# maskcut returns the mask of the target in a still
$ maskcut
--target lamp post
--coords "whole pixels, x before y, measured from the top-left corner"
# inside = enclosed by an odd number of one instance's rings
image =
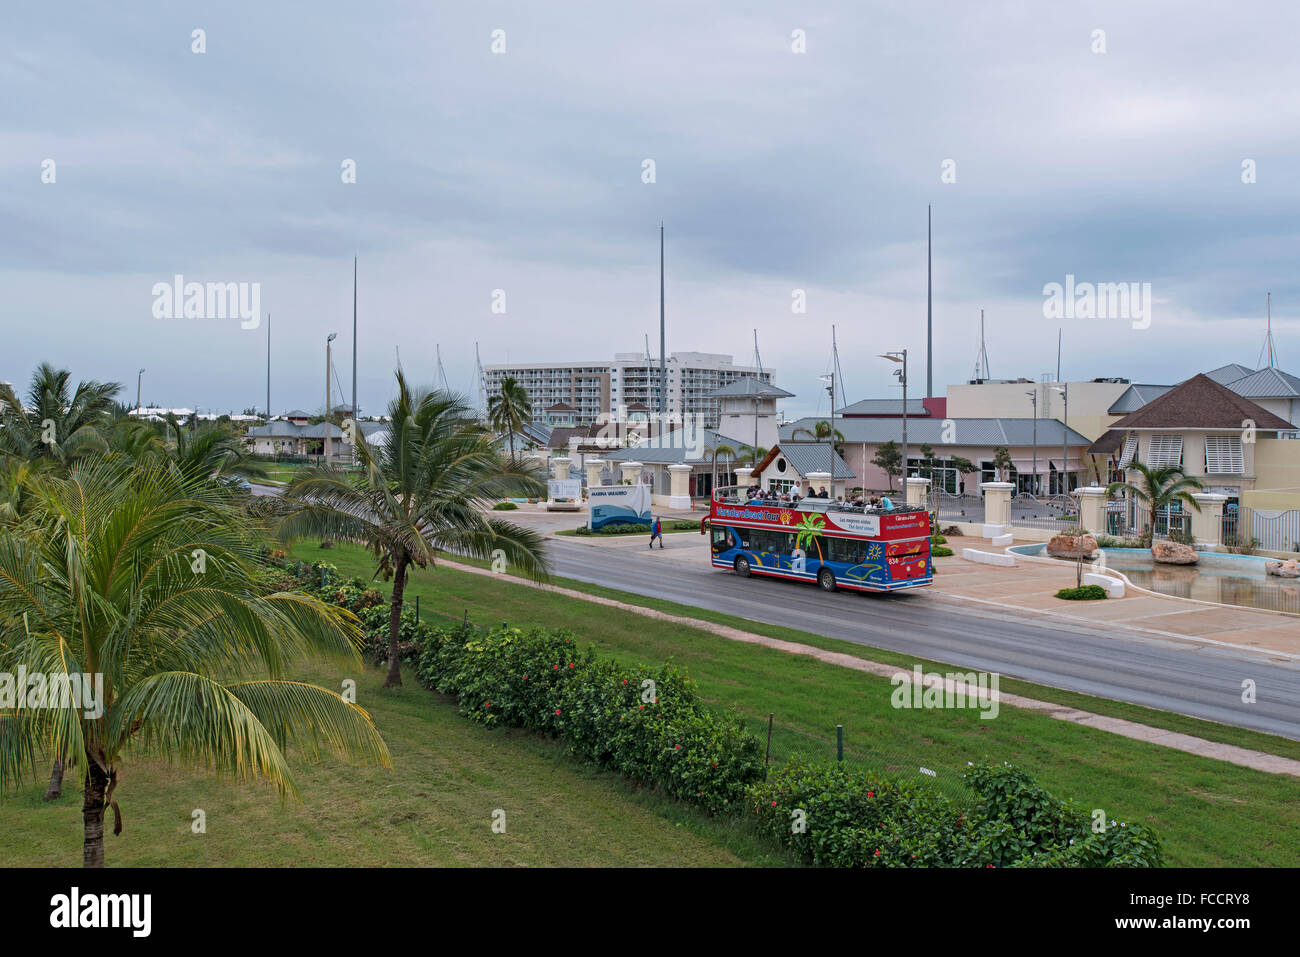
[[[907,349],[897,352],[884,353],[879,356],[902,365],[900,369],[896,369],[893,374],[898,378],[902,387],[902,446],[901,475],[904,494],[906,494],[906,485],[908,461],[907,421]]]
[[[141,368],[138,373],[137,384],[137,401],[136,405],[137,421],[139,418],[139,413],[141,398],[141,383],[143,374],[147,369]]]
[[[1037,391],[1035,390],[1024,393],[1030,397],[1033,408],[1033,460],[1030,487],[1030,494],[1034,495],[1037,485],[1036,444],[1037,400]]]
[[[1062,395],[1064,400],[1063,427],[1062,449],[1063,455],[1061,477],[1061,494],[1068,494],[1068,387],[1068,382],[1062,386],[1054,387],[1054,391]]]
[[[329,459],[330,423],[331,404],[330,389],[331,354],[332,341],[337,337],[337,333],[331,333],[327,338],[327,358],[325,374],[325,401],[324,460],[328,465]]]
[[[830,396],[830,417],[828,439],[828,472],[831,476],[828,497],[834,499],[834,433],[835,375],[833,371],[828,375],[818,377],[827,382],[827,390]]]

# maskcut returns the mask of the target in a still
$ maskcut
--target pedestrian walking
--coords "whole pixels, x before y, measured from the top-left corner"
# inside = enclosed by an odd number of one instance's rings
[[[648,546],[652,549],[656,540],[658,538],[661,550],[664,548],[662,536],[662,527],[660,518],[654,517],[651,528],[651,538]]]

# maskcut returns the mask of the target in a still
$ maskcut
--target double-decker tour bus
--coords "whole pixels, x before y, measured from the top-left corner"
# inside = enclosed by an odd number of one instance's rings
[[[722,487],[713,492],[709,517],[703,520],[711,534],[712,566],[733,569],[741,576],[762,575],[818,583],[826,592],[842,588],[873,592],[886,592],[932,584],[933,574],[930,552],[930,517],[922,506],[874,507],[849,504],[816,497],[804,498],[795,503],[781,503],[771,497],[750,499],[742,487]]]

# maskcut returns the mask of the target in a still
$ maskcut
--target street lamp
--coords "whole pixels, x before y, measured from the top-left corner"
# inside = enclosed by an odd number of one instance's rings
[[[327,338],[327,358],[325,374],[325,412],[324,451],[325,461],[328,465],[329,459],[330,423],[331,404],[330,389],[331,354],[332,341],[337,337],[337,333],[331,333]]]
[[[882,354],[880,356],[896,363],[901,363],[901,368],[894,370],[894,374],[899,380],[902,387],[902,454],[901,471],[904,496],[907,490],[906,482],[907,478],[908,453],[907,430],[907,349],[899,351]]]
[[[141,398],[141,385],[142,377],[146,369],[142,368],[138,371],[137,386],[137,392],[136,415],[137,421],[139,418],[139,413]]]
[[[1034,495],[1037,485],[1036,444],[1037,400],[1037,390],[1035,390],[1024,393],[1031,398],[1033,409],[1033,460],[1030,487],[1030,494]]]
[[[827,383],[827,390],[830,396],[830,430],[828,436],[828,471],[831,477],[828,497],[834,499],[834,415],[835,393],[835,375],[833,371],[828,375],[818,376]]]
[[[1061,478],[1061,494],[1068,494],[1068,450],[1067,446],[1068,436],[1068,382],[1061,386],[1053,387],[1055,392],[1062,395],[1064,400],[1063,427],[1063,456]]]

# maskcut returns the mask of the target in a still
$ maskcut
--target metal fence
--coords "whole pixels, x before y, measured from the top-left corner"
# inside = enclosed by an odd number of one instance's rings
[[[974,494],[955,494],[937,488],[931,492],[930,510],[938,515],[939,520],[958,522],[983,523],[985,514],[984,502],[981,496]]]
[[[1300,551],[1300,510],[1261,510],[1243,506],[1224,509],[1221,541],[1226,545],[1236,547],[1252,547],[1265,550],[1285,552]]]
[[[1063,531],[1078,529],[1079,511],[1077,502],[1069,495],[1037,496],[1021,493],[1013,497],[1010,504],[1010,525]]]
[[[1187,537],[1191,535],[1191,515],[1179,506],[1166,506],[1156,510],[1153,517],[1151,508],[1132,498],[1111,499],[1107,505],[1106,534],[1119,537],[1135,537],[1144,535],[1150,529],[1154,539],[1167,539],[1171,537]]]

